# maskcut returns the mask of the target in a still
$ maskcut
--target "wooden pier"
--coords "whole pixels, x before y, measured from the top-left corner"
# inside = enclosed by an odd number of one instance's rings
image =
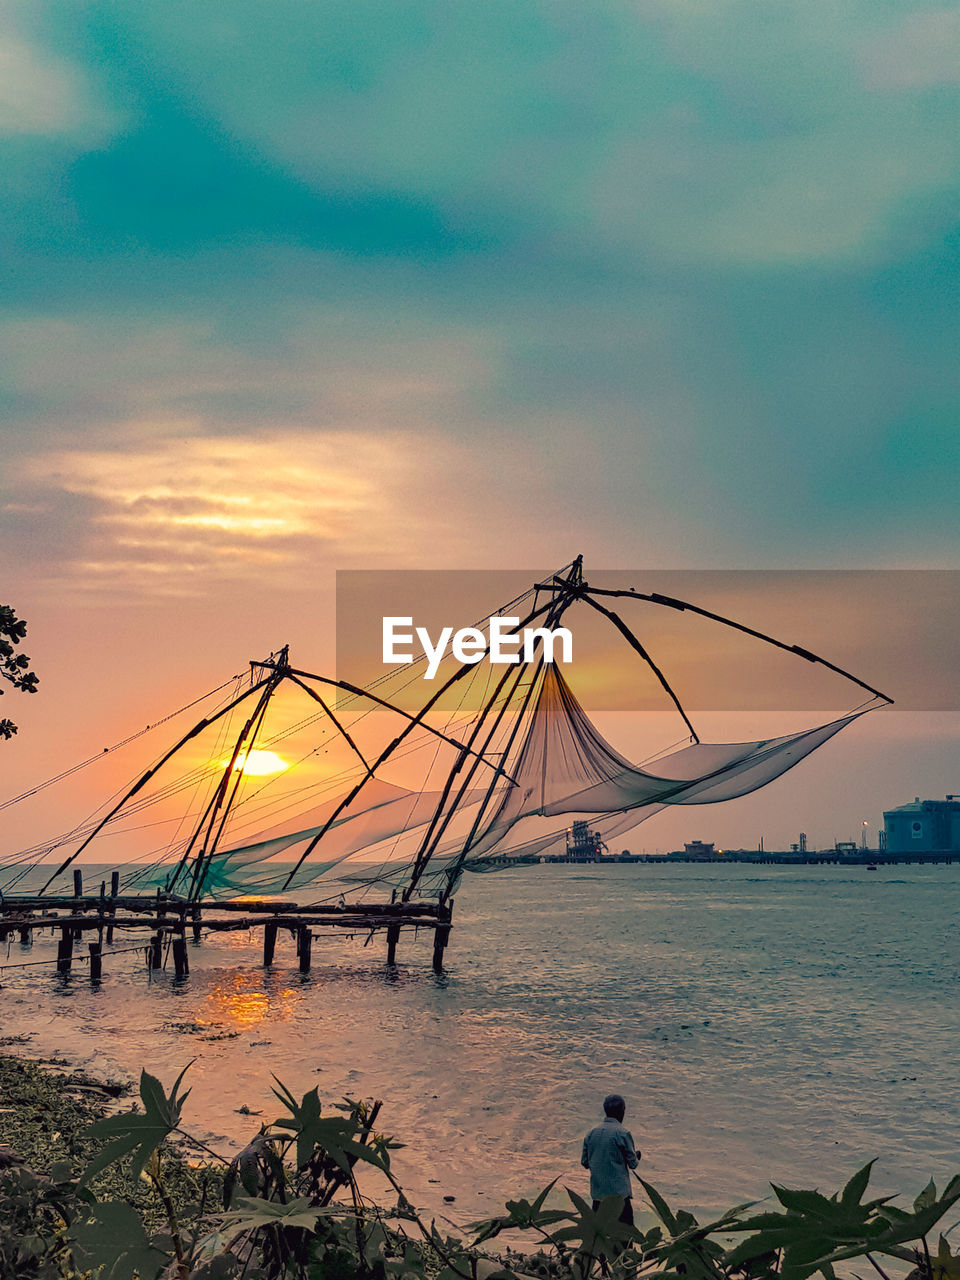
[[[453,898],[442,904],[426,901],[382,903],[315,903],[246,899],[201,903],[158,891],[153,895],[119,893],[118,874],[113,875],[109,894],[103,881],[97,895],[84,895],[81,870],[74,870],[74,895],[0,897],[0,943],[17,933],[22,948],[31,947],[36,933],[48,930],[59,937],[55,968],[61,973],[69,973],[77,959],[89,960],[91,981],[101,980],[105,961],[117,935],[126,933],[134,944],[117,950],[142,949],[148,969],[159,970],[170,956],[177,979],[189,976],[188,930],[195,945],[201,942],[205,934],[262,930],[262,963],[266,968],[275,963],[279,933],[290,934],[301,973],[311,972],[313,939],[324,930],[339,930],[353,934],[367,934],[365,945],[381,932],[386,936],[386,964],[395,965],[402,931],[427,929],[433,932],[432,966],[440,974],[452,926]],[[86,935],[89,939],[86,956],[76,950]]]

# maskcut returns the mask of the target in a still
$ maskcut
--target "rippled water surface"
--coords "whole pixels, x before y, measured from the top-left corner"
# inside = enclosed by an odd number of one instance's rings
[[[150,977],[136,954],[107,956],[103,985],[92,989],[83,965],[61,978],[47,964],[0,972],[3,1038],[30,1037],[17,1051],[66,1057],[94,1073],[134,1075],[144,1063],[167,1082],[192,1058],[187,1119],[197,1133],[226,1145],[250,1134],[258,1120],[235,1113],[242,1105],[275,1117],[271,1071],[297,1093],[318,1084],[323,1097],[383,1097],[383,1125],[408,1144],[395,1166],[415,1202],[465,1221],[496,1209],[508,1194],[534,1191],[553,1178],[583,1190],[578,1146],[606,1091],[623,1092],[648,1179],[693,1208],[716,1208],[764,1193],[766,1178],[829,1188],[866,1159],[878,1156],[877,1185],[907,1191],[960,1169],[960,963],[956,919],[958,867],[814,868],[634,864],[596,867],[542,866],[466,879],[458,894],[446,975],[432,975],[429,938],[402,936],[395,973],[383,966],[383,939],[317,938],[311,975],[299,975],[291,941],[281,933],[273,971],[259,967],[259,936],[222,935],[190,948],[190,978]],[[29,951],[10,941],[6,963],[53,957],[54,941],[44,938]]]

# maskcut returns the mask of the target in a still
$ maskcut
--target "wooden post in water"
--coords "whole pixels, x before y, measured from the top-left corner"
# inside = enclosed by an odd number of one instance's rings
[[[178,912],[177,919],[177,935],[173,941],[172,950],[176,977],[184,977],[189,975],[189,962],[187,953],[186,934],[186,907],[181,907]]]
[[[400,925],[397,923],[391,923],[387,929],[387,957],[386,964],[395,966],[397,945],[400,934]]]
[[[195,903],[192,907],[191,913],[192,917],[193,941],[198,944],[201,940],[201,936],[202,917],[200,905]]]
[[[151,940],[150,951],[150,969],[155,970],[162,968],[162,947],[163,937],[162,933],[158,931],[153,936]]]
[[[450,900],[446,907],[442,908],[438,918],[438,923],[435,930],[433,957],[433,968],[436,973],[442,972],[444,952],[448,942],[451,929],[451,924],[453,905],[453,899]]]
[[[21,946],[32,946],[32,932],[28,926],[22,925],[19,930],[20,942]]]
[[[91,981],[99,981],[102,977],[102,955],[101,944],[97,942],[88,943],[89,949],[90,977]]]
[[[101,881],[99,897],[98,912],[98,943],[102,946],[104,938],[105,907],[106,889],[106,881]]]
[[[110,911],[110,923],[107,929],[106,939],[107,945],[112,945],[114,932],[113,926],[113,922],[116,912],[116,898],[119,892],[119,872],[114,870],[111,874],[111,881],[110,894],[111,898]]]
[[[68,973],[72,967],[73,944],[73,926],[62,926],[61,931],[61,937],[58,946],[57,968],[59,973]]]
[[[82,869],[74,868],[73,873],[74,899],[80,899],[83,895]],[[74,939],[79,940],[82,938],[82,929],[75,927],[73,934]],[[82,909],[78,906],[75,910],[79,913]]]
[[[265,968],[273,963],[275,950],[278,926],[275,921],[270,921],[265,924],[264,931],[263,956],[263,964]]]
[[[299,968],[301,973],[309,973],[311,966],[312,934],[309,926],[301,925],[298,930],[298,942]]]

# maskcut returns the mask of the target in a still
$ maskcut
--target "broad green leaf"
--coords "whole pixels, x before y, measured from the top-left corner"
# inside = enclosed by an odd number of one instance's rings
[[[558,1209],[554,1210],[544,1210],[543,1205],[549,1193],[556,1185],[556,1178],[539,1193],[533,1203],[524,1198],[505,1202],[509,1217],[499,1220],[505,1228],[510,1226],[525,1229],[546,1226],[569,1217],[567,1211]]]
[[[655,1213],[672,1232],[676,1232],[678,1228],[677,1219],[659,1192],[650,1184],[640,1177],[639,1179]]]
[[[592,1211],[583,1198],[569,1188],[565,1187],[568,1196],[574,1206],[581,1214]]]
[[[441,1269],[435,1280],[471,1280],[472,1274],[471,1268],[468,1259],[460,1266],[446,1266]]]
[[[141,1280],[154,1280],[169,1261],[169,1256],[154,1248],[149,1242],[137,1211],[125,1201],[107,1201],[93,1206],[85,1218],[74,1223],[67,1234],[78,1270],[96,1272],[102,1267],[97,1280],[133,1280],[134,1274]]]
[[[475,1221],[467,1225],[467,1229],[473,1234],[472,1246],[476,1247],[497,1236],[501,1231],[516,1226],[511,1216],[507,1216]]]
[[[871,1160],[850,1178],[843,1190],[840,1198],[843,1205],[847,1207],[858,1205],[869,1182],[873,1165],[876,1160]]]
[[[97,1173],[132,1153],[137,1153],[131,1172],[134,1183],[138,1180],[152,1154],[167,1135],[169,1131],[165,1129],[158,1131],[142,1124],[142,1118],[130,1113],[131,1121],[141,1120],[141,1124],[137,1126],[131,1123],[124,1135],[104,1145],[84,1171],[81,1178],[81,1184],[89,1183]]]
[[[358,1159],[384,1171],[388,1166],[385,1151],[374,1149],[358,1140],[356,1125],[349,1120],[338,1117],[321,1117],[319,1113],[319,1098],[314,1101],[315,1089],[310,1094],[305,1095],[303,1104],[298,1106],[291,1120],[277,1122],[278,1127],[292,1129],[296,1134],[296,1156],[298,1168],[305,1168],[314,1157],[317,1149],[322,1149],[347,1175]]]
[[[267,1225],[276,1225],[314,1230],[319,1219],[324,1216],[343,1215],[344,1209],[319,1208],[307,1198],[292,1199],[284,1203],[259,1199],[238,1198],[235,1209],[221,1219],[237,1232],[254,1230]]]
[[[381,1257],[384,1247],[388,1242],[388,1236],[381,1222],[376,1222],[365,1225],[363,1236],[363,1249],[364,1259],[368,1266],[372,1265],[375,1260]]]
[[[623,1205],[623,1197],[612,1196],[602,1199],[596,1211],[580,1196],[567,1187],[566,1192],[577,1211],[577,1215],[569,1226],[553,1233],[552,1238],[555,1242],[580,1241],[583,1251],[594,1256],[601,1251],[604,1245],[624,1242],[634,1237],[637,1233],[635,1229],[619,1220]]]
[[[881,1219],[892,1225],[898,1225],[902,1223],[909,1222],[913,1220],[913,1214],[901,1209],[896,1206],[887,1204],[889,1205],[884,1206],[880,1215]]]
[[[768,1253],[782,1249],[799,1239],[796,1223],[779,1228],[763,1230],[743,1241],[725,1255],[726,1264],[731,1269],[735,1269],[744,1263]]]
[[[141,1072],[140,1093],[147,1115],[168,1124],[171,1129],[179,1124],[183,1104],[191,1090],[179,1096],[179,1087],[187,1070],[192,1064],[192,1060],[180,1073],[169,1096],[165,1094],[161,1082],[144,1070]]]
[[[769,1228],[779,1228],[791,1220],[786,1214],[769,1211],[742,1220],[736,1230],[743,1231],[761,1230]]]
[[[918,1213],[928,1208],[936,1202],[936,1187],[932,1178],[926,1186],[915,1199],[914,1204],[914,1211]]]
[[[888,1244],[908,1243],[927,1235],[941,1218],[960,1198],[960,1174],[951,1179],[941,1196],[932,1203],[911,1215],[906,1215],[902,1220],[898,1216],[891,1218],[889,1206],[882,1211],[882,1216],[890,1222],[889,1229],[877,1238],[878,1245],[884,1247]]]
[[[952,1178],[941,1197],[924,1209],[913,1214],[891,1214],[889,1205],[880,1211],[877,1224],[871,1224],[871,1230],[858,1240],[851,1240],[824,1252],[820,1262],[820,1267],[863,1256],[867,1253],[883,1252],[906,1261],[911,1260],[911,1252],[900,1247],[912,1244],[928,1234],[936,1223],[960,1197],[960,1176]],[[798,1275],[784,1271],[782,1280],[799,1280]]]
[[[814,1190],[796,1190],[782,1187],[771,1183],[774,1193],[779,1201],[786,1208],[800,1214],[809,1214],[819,1217],[833,1217],[836,1205],[820,1193]]]
[[[162,1085],[159,1080],[142,1068],[139,1089],[140,1096],[147,1114],[154,1113],[165,1118],[165,1113],[167,1101]]]
[[[553,1189],[558,1179],[555,1178],[541,1191],[533,1203],[532,1208],[534,1213],[539,1213],[543,1206],[548,1195]]]
[[[323,1149],[347,1174],[357,1158],[374,1164],[381,1169],[385,1167],[384,1158],[356,1140],[358,1129],[356,1108],[351,1115],[351,1119],[335,1117],[322,1117],[319,1093],[316,1087],[307,1092],[299,1103],[278,1079],[279,1089],[272,1090],[290,1113],[290,1118],[281,1118],[274,1122],[274,1128],[289,1130],[295,1135],[297,1168],[303,1169],[311,1162],[318,1147]]]
[[[187,1068],[183,1068],[168,1098],[159,1081],[144,1070],[141,1074],[140,1091],[145,1113],[126,1112],[108,1117],[94,1123],[87,1132],[91,1136],[112,1139],[101,1150],[83,1173],[81,1183],[87,1183],[95,1174],[128,1154],[133,1154],[131,1173],[134,1180],[139,1178],[154,1152],[179,1123],[182,1104],[188,1093],[178,1098],[178,1089]]]
[[[279,1079],[276,1075],[271,1076],[276,1082],[279,1087],[279,1091],[276,1089],[272,1090],[284,1105],[294,1114],[297,1109],[297,1104],[295,1098],[289,1090]]]

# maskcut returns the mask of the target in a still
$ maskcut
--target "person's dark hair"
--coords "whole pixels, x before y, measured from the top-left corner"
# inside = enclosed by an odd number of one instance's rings
[[[622,1121],[625,1114],[625,1102],[622,1096],[618,1094],[610,1094],[604,1099],[603,1108],[605,1115]]]

